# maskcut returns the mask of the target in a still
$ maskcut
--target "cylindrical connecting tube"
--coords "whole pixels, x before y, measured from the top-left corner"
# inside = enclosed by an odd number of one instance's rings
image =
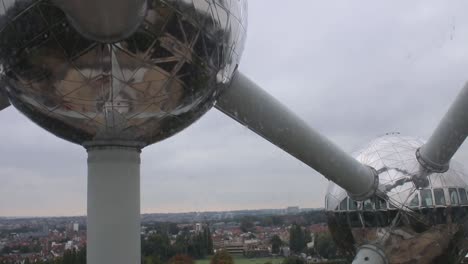
[[[87,264],[118,264],[141,263],[140,226],[140,149],[135,147],[115,146],[104,146],[88,145],[88,162],[87,237]]]
[[[448,170],[450,161],[453,156],[465,140],[468,134],[468,84],[464,86],[464,87],[441,121],[436,129],[425,145],[422,146],[416,153],[418,160],[424,169],[430,172],[442,173]]]
[[[261,136],[311,167],[346,190],[354,200],[364,200],[374,195],[378,188],[378,176],[376,171],[372,168],[362,164],[346,153],[326,138],[309,127],[305,122],[274,98],[238,71],[232,81],[231,86],[220,95],[216,105],[218,109]]]

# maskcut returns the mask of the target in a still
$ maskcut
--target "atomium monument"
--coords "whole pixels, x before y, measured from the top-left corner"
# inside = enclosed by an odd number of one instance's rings
[[[12,105],[41,127],[62,138],[85,147],[88,153],[88,263],[140,263],[140,152],[142,148],[171,136],[193,123],[212,107],[220,92],[229,84],[239,62],[246,36],[246,1],[120,1],[39,1],[35,0],[19,1],[4,0],[0,6],[0,60],[2,72],[2,91]]]
[[[374,140],[354,155],[357,160],[376,169],[379,173],[379,181],[385,192],[385,196],[376,196],[364,201],[355,201],[348,195],[346,191],[334,183],[329,184],[325,205],[329,221],[329,228],[342,251],[354,255],[356,245],[372,243],[380,248],[390,263],[457,263],[465,257],[467,248],[465,236],[465,229],[468,213],[468,205],[466,175],[461,165],[452,161],[448,170],[440,173],[434,173],[428,176],[428,185],[420,189],[411,178],[419,173],[420,165],[414,153],[424,144],[424,140],[402,136],[397,133],[390,133]]]
[[[466,189],[462,174],[449,161],[465,139],[468,131],[468,88],[464,89],[427,143],[413,139],[394,135],[378,139],[354,158],[312,129],[293,113],[238,71],[247,31],[247,0],[0,0],[0,109],[12,105],[38,125],[59,137],[85,147],[88,153],[88,225],[87,264],[117,264],[140,263],[140,153],[143,148],[173,135],[187,127],[213,107],[218,109],[311,167],[337,185],[331,185],[326,201],[332,230],[344,249],[356,256],[353,263],[397,263],[393,240],[415,238],[426,232],[446,229],[455,234],[459,233],[465,216]]]

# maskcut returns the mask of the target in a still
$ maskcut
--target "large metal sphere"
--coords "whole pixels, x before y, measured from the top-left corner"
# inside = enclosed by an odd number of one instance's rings
[[[351,255],[357,247],[363,244],[377,244],[381,247],[389,259],[389,263],[449,263],[448,259],[459,257],[461,248],[466,248],[464,237],[466,218],[468,214],[468,207],[466,175],[461,165],[452,160],[449,171],[442,173],[437,173],[429,175],[429,187],[422,189],[417,189],[411,180],[412,176],[420,171],[420,166],[416,158],[415,151],[425,143],[421,140],[392,133],[376,139],[355,154],[357,160],[378,170],[380,183],[388,189],[388,198],[378,197],[362,202],[353,201],[342,188],[331,182],[326,197],[326,206],[330,229],[340,247]]]
[[[106,44],[86,39],[71,26],[64,13],[49,1],[39,0],[0,0],[0,73],[7,84],[7,95],[14,106],[39,125],[60,137],[79,144],[89,141],[104,140],[135,141],[148,145],[171,136],[194,122],[213,106],[220,89],[228,84],[240,60],[245,40],[247,23],[247,4],[245,0],[226,1],[222,0],[148,0],[148,10],[143,23],[131,36],[116,43]]]
[[[465,204],[468,204],[466,193],[468,186],[465,181],[466,176],[461,165],[454,161],[451,162],[450,169],[444,173],[434,173],[429,176],[429,188],[417,191],[410,177],[420,171],[420,166],[415,154],[416,150],[424,144],[424,140],[402,136],[398,134],[389,134],[376,139],[359,151],[354,154],[355,158],[362,163],[371,166],[379,172],[379,183],[386,186],[390,189],[387,193],[390,201],[388,208],[406,206],[410,208],[418,208],[438,206],[449,206],[451,201],[449,190],[455,188],[458,192],[460,187],[465,190],[456,196],[463,200]],[[350,203],[352,208],[355,202],[342,202],[348,198],[346,191],[332,182],[330,182],[326,198],[326,210],[331,211],[340,211],[357,210],[348,208]],[[422,198],[431,199],[433,198],[434,189],[442,189],[446,203],[444,204],[436,204],[433,199],[431,203]],[[366,205],[368,208],[371,204]]]

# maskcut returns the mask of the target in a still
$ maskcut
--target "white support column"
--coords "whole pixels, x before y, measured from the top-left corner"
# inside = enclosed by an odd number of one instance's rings
[[[140,148],[120,146],[92,146],[87,146],[88,154],[88,163],[87,238],[87,264],[141,264],[140,215]]]

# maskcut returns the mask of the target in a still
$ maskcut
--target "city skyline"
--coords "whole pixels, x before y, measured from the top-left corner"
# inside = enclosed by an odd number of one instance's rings
[[[369,3],[362,8],[348,4],[298,2],[285,7],[281,2],[251,1],[248,41],[240,69],[318,130],[350,153],[377,136],[387,132],[398,131],[405,135],[427,138],[468,77],[463,73],[468,63],[463,44],[468,40],[468,20],[462,17],[460,1],[448,5],[435,2],[426,3]],[[214,109],[195,124],[174,137],[144,149],[142,157],[142,212],[199,211],[279,207],[285,207],[292,204],[302,207],[322,207],[326,188],[326,180],[308,167]],[[36,215],[41,216],[68,215],[83,215],[86,209],[86,155],[81,146],[73,145],[44,131],[11,107],[0,113],[5,128],[0,132],[3,139],[0,167],[0,216]],[[462,162],[468,157],[467,147],[462,147],[456,158]],[[262,8],[266,3],[277,12],[261,13]],[[391,10],[383,14],[378,10]],[[375,23],[367,23],[371,18]]]

